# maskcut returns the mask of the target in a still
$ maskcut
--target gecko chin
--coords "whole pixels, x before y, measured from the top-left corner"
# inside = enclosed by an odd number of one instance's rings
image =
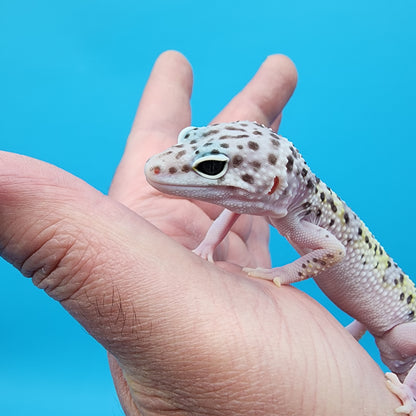
[[[202,186],[185,184],[181,185],[156,182],[148,178],[148,182],[155,188],[163,193],[187,199],[192,199],[209,202],[212,202],[213,197],[218,194],[218,189],[221,189],[221,196],[218,200],[217,204],[234,212],[241,214],[264,215],[269,215],[275,212],[271,206],[260,199],[254,194],[243,189],[231,186],[210,186],[209,188]]]

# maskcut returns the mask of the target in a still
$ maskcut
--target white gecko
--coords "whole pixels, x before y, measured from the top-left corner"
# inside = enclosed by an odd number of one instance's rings
[[[148,182],[160,191],[182,197],[207,201],[226,208],[213,224],[202,243],[193,251],[212,262],[215,248],[226,235],[240,214],[262,215],[285,237],[301,256],[292,263],[272,269],[245,269],[249,275],[273,280],[277,285],[295,282],[312,277],[331,300],[356,320],[347,327],[358,340],[367,329],[374,336],[383,361],[393,373],[386,373],[388,387],[403,403],[395,412],[416,416],[416,293],[414,284],[385,251],[357,215],[327,186],[313,174],[298,151],[289,140],[278,135],[270,129],[255,122],[243,121],[217,124],[204,127],[187,127],[179,134],[178,144],[149,159],[144,169]]]

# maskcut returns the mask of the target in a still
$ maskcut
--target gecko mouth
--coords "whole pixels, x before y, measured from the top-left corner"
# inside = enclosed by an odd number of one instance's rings
[[[170,194],[180,196],[184,198],[197,198],[193,195],[198,195],[198,199],[202,199],[205,194],[207,198],[212,196],[212,193],[221,187],[221,195],[235,194],[238,188],[232,186],[228,186],[218,185],[213,184],[208,187],[199,185],[191,184],[171,184],[164,182],[160,182],[153,179],[147,178],[148,183],[161,192]]]

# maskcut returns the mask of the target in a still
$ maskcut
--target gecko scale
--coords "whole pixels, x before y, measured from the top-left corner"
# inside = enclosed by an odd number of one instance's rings
[[[362,221],[332,190],[313,174],[298,151],[290,141],[278,135],[270,129],[255,122],[244,121],[218,124],[198,128],[189,126],[179,134],[178,144],[149,159],[144,169],[148,182],[160,191],[182,197],[207,201],[226,208],[213,224],[204,239],[194,252],[212,261],[215,248],[222,240],[240,214],[263,215],[289,242],[302,257],[289,264],[271,269],[245,269],[249,275],[273,280],[277,284],[287,284],[312,277],[331,300],[356,320],[348,328],[357,339],[367,330],[374,336],[383,361],[393,373],[386,374],[388,387],[403,402],[396,412],[416,416],[416,293],[414,284],[386,252]]]

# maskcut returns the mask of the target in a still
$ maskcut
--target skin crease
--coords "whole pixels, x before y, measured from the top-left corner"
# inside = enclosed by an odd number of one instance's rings
[[[142,97],[123,157],[115,174],[109,196],[103,195],[79,179],[53,166],[22,156],[0,151],[0,254],[59,302],[109,353],[110,367],[123,409],[128,416],[169,415],[394,415],[399,402],[386,388],[383,373],[362,348],[328,312],[305,294],[292,287],[277,288],[270,282],[247,278],[240,266],[269,267],[268,228],[263,218],[240,218],[230,235],[218,250],[216,265],[204,261],[189,251],[201,241],[219,208],[162,195],[146,184],[143,166],[148,157],[172,145],[181,129],[191,123],[190,97],[192,86],[192,70],[182,54],[171,51],[162,54],[156,62]],[[297,76],[293,63],[283,55],[268,57],[254,77],[213,121],[220,122],[247,118],[278,128],[282,109],[294,90]]]

